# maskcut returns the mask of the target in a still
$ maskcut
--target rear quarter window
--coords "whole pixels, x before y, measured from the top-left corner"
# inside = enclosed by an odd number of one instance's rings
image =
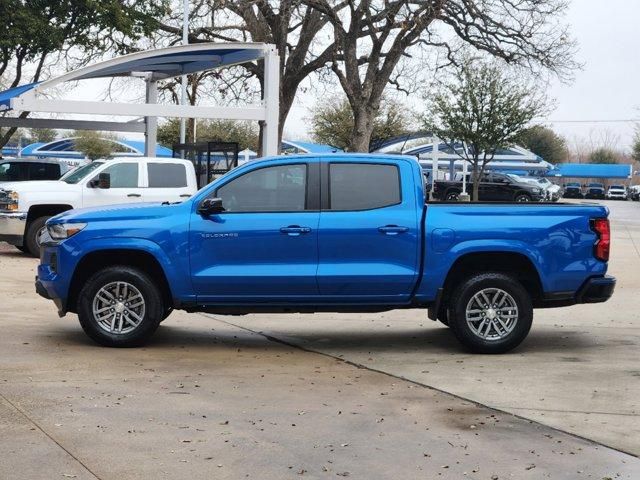
[[[187,180],[186,169],[183,164],[171,163],[147,163],[148,175],[148,188],[180,188],[187,187]]]
[[[401,203],[400,179],[399,170],[396,165],[355,163],[330,163],[329,168],[329,184],[330,210],[345,211],[378,209]]]

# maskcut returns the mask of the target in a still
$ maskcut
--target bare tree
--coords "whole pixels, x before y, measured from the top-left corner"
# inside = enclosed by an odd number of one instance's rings
[[[318,39],[319,32],[327,25],[328,20],[325,14],[298,0],[232,0],[223,2],[195,2],[191,18],[193,26],[190,30],[189,42],[201,42],[218,40],[231,41],[250,41],[271,43],[275,45],[280,57],[280,81],[279,138],[281,138],[284,125],[301,83],[312,73],[323,67],[331,60],[335,49],[332,40],[324,47]],[[238,89],[231,92],[247,95],[246,87],[240,86],[246,84],[248,77],[242,72],[243,68],[258,80],[260,91],[263,86],[263,62],[242,64],[242,68],[231,71],[231,75],[218,72],[210,72],[198,79],[191,77],[191,81],[213,79],[222,83],[224,88]],[[170,20],[162,23],[161,28],[164,32],[177,36],[181,31],[174,21]],[[336,14],[345,8],[339,4],[330,9]]]
[[[577,65],[572,59],[574,44],[569,38],[565,28],[557,21],[568,6],[566,0],[487,0],[480,2],[471,0],[301,0],[328,16],[333,28],[335,40],[335,48],[331,65],[354,111],[354,127],[351,140],[351,150],[366,152],[382,96],[387,85],[394,82],[394,74],[401,60],[421,47],[442,48],[446,53],[447,63],[456,63],[461,49],[465,45],[502,59],[508,63],[532,69],[546,69],[566,79]],[[348,18],[335,11],[336,5],[347,5]]]
[[[472,165],[473,200],[478,201],[479,185],[487,166],[492,160],[499,149],[512,146],[520,137],[531,120],[545,111],[546,99],[519,78],[508,76],[500,65],[475,62],[465,64],[450,82],[444,84],[433,96],[431,110],[425,118],[425,127],[447,143],[460,157]]]

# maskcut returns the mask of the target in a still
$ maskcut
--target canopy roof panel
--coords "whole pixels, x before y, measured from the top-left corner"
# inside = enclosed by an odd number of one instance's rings
[[[8,89],[0,92],[0,111],[5,110],[11,109],[10,103],[12,99],[36,87],[40,82],[36,82]]]
[[[615,178],[624,179],[631,178],[632,174],[632,166],[628,164],[558,164],[554,170],[548,172],[546,176],[553,177],[591,178]]]

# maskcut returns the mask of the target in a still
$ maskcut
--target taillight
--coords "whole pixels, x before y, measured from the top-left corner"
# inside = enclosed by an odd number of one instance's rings
[[[594,256],[598,259],[605,262],[609,260],[611,238],[610,235],[610,226],[608,218],[596,218],[591,220],[591,229],[599,236],[594,245]]]

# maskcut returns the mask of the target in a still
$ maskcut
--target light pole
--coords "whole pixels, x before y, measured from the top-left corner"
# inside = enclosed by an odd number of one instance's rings
[[[183,45],[188,45],[188,33],[189,11],[189,0],[183,0],[183,24],[182,41]],[[187,102],[187,75],[181,75],[181,105],[185,105]],[[186,119],[181,116],[180,123],[180,143],[184,144],[186,141]]]

